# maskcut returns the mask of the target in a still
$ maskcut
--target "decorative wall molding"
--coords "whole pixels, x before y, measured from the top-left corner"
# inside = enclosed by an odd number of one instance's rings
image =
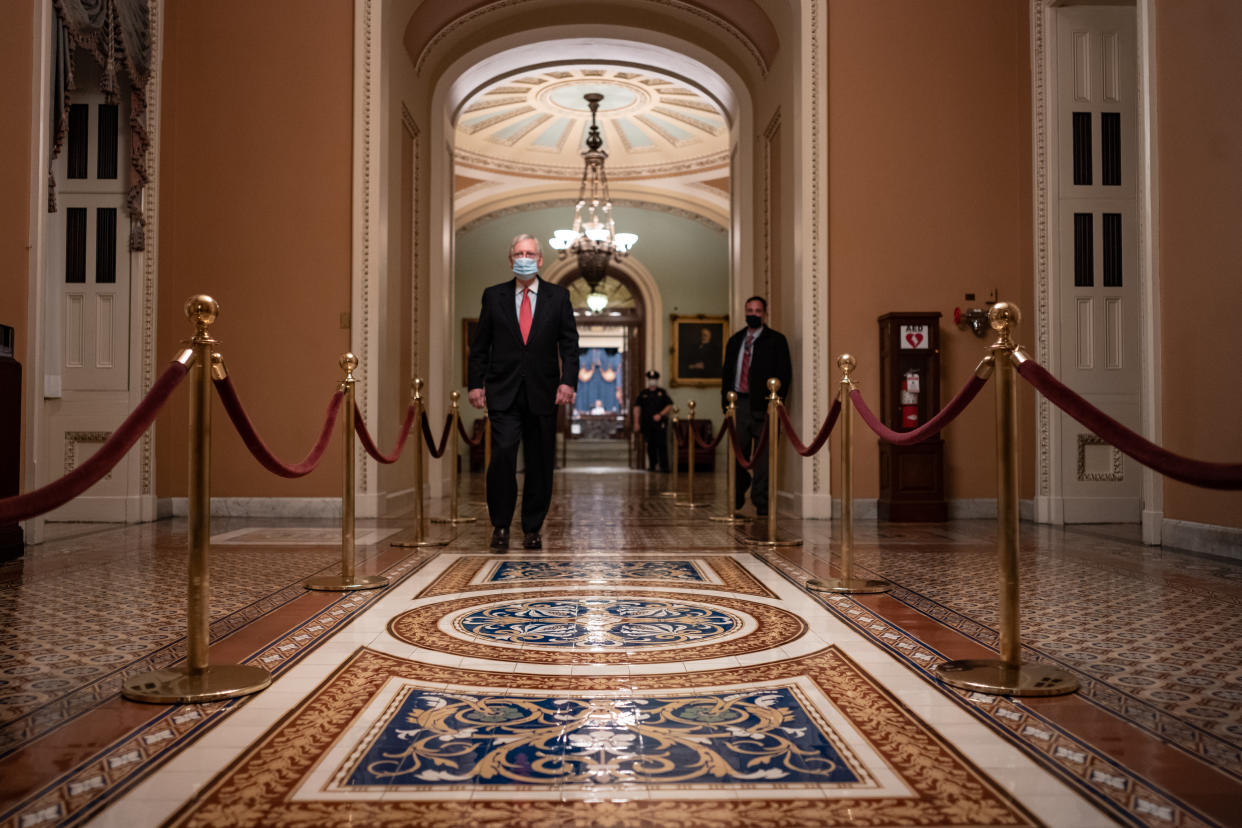
[[[1123,456],[1121,452],[1101,438],[1091,433],[1078,433],[1077,438],[1077,479],[1081,482],[1119,482],[1124,479],[1123,462]],[[1086,458],[1087,446],[1106,446],[1110,454],[1110,472],[1088,472]]]
[[[759,68],[761,76],[766,76],[769,66],[756,45],[744,32],[725,19],[702,8],[682,0],[644,0],[649,4],[664,6],[697,17],[722,30],[730,37],[740,43]],[[429,38],[420,51],[415,63],[415,74],[421,75],[429,56],[443,40],[459,29],[486,15],[534,1],[530,0],[497,0],[484,6],[455,18]]]
[[[558,165],[537,165],[486,156],[459,148],[453,148],[453,158],[456,165],[463,168],[475,167],[479,169],[494,170],[528,176],[563,179],[576,182],[581,179],[581,165],[574,167]],[[610,182],[630,179],[660,177],[701,172],[718,168],[727,169],[728,151],[724,150],[679,162],[652,166],[608,166],[608,175]]]
[[[66,431],[64,435],[64,453],[63,472],[67,474],[77,468],[79,464],[78,455],[78,446],[82,444],[101,444],[107,441],[112,435],[112,431]],[[110,481],[113,477],[113,472],[109,471],[103,479]]]
[[[1051,196],[1048,178],[1050,160],[1048,148],[1049,119],[1047,94],[1049,63],[1045,10],[1048,0],[1030,0],[1032,107],[1033,194],[1035,297],[1035,357],[1042,365],[1055,368],[1050,338],[1051,318],[1049,280],[1049,200]],[[1041,395],[1036,395],[1037,449],[1037,494],[1045,498],[1052,496],[1052,449],[1054,412],[1049,402]]]
[[[143,193],[144,233],[145,245],[142,257],[139,318],[141,327],[139,389],[131,389],[131,400],[143,398],[153,385],[156,359],[156,319],[160,167],[162,64],[164,0],[154,0],[148,6],[151,55],[146,99],[145,126],[148,137],[146,155],[147,183]],[[139,494],[146,496],[154,496],[153,463],[155,428],[146,429],[141,439]]]
[[[773,228],[771,218],[771,210],[775,185],[772,170],[774,143],[779,135],[781,120],[781,112],[778,106],[762,133],[763,137],[762,153],[763,157],[762,222],[762,272],[763,276],[762,293],[765,297],[771,296],[772,275],[772,266]]]
[[[826,221],[821,214],[821,159],[827,153],[820,127],[824,114],[821,109],[822,73],[821,48],[821,3],[812,0],[810,4],[810,110],[809,115],[811,138],[810,215],[810,265],[809,270],[812,314],[811,349],[812,377],[823,377],[822,355],[826,352],[828,344],[824,327],[828,314],[826,295],[821,310],[821,252],[826,253],[827,240],[821,237],[821,228],[826,227]],[[818,451],[812,459],[812,493],[818,495],[823,487],[823,471],[826,453]],[[813,429],[821,417],[821,399],[824,395],[818,384],[811,396],[811,423]]]
[[[362,417],[368,417],[371,394],[368,379],[376,376],[371,363],[373,330],[372,309],[373,281],[381,277],[376,260],[381,254],[375,242],[375,231],[380,219],[379,155],[381,143],[378,133],[382,119],[380,104],[382,68],[379,45],[381,33],[380,0],[355,0],[354,135],[353,251],[351,297],[351,349],[359,360],[356,402]],[[366,494],[377,484],[377,471],[374,464],[368,464],[366,452],[355,452],[354,460],[358,494]]]

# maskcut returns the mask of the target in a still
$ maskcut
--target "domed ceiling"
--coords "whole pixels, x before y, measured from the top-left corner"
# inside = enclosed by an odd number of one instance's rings
[[[571,203],[583,170],[582,156],[591,119],[585,93],[603,94],[597,118],[608,157],[605,166],[614,202],[665,204],[719,223],[727,223],[729,125],[719,105],[703,92],[680,80],[631,67],[577,65],[552,67],[498,79],[466,98],[456,116],[454,156],[457,166],[456,194],[459,220],[477,216],[476,201],[543,202],[553,193]]]

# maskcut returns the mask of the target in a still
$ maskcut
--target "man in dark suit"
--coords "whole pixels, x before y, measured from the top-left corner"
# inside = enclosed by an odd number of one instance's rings
[[[780,381],[779,397],[786,399],[791,387],[792,371],[789,347],[784,335],[766,326],[767,309],[765,299],[756,295],[745,302],[746,327],[734,334],[727,343],[722,374],[722,408],[727,409],[727,393],[732,390],[737,392],[736,423],[739,441],[747,455],[751,454],[763,429],[767,407],[767,380],[774,377]],[[756,460],[750,473],[738,466],[736,477],[735,510],[744,507],[746,489],[751,488],[751,498],[759,516],[767,516],[769,507],[768,455],[766,448]]]
[[[553,484],[557,406],[575,401],[579,363],[577,328],[568,291],[537,276],[543,260],[537,238],[523,234],[513,239],[508,258],[516,278],[485,289],[476,332],[470,346],[468,368],[469,402],[476,408],[486,408],[491,421],[493,448],[487,475],[488,510],[493,528],[491,548],[506,550],[517,496],[516,463],[518,442],[523,443],[525,467],[521,521],[526,549],[538,549],[542,547],[540,530],[550,504]]]

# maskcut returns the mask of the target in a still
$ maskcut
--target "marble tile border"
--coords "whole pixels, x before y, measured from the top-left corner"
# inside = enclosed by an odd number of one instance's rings
[[[324,527],[251,527],[234,530],[211,536],[210,543],[214,545],[253,546],[342,546],[342,533],[340,528]],[[355,529],[355,546],[366,546],[375,545],[403,531],[403,528],[375,528],[371,529]]]
[[[1073,735],[1022,700],[957,690],[939,682],[930,669],[948,659],[848,595],[815,595],[814,599],[858,632],[917,671],[930,686],[1029,755],[1035,761],[1093,799],[1117,819],[1135,825],[1166,826],[1214,826],[1218,823],[1144,777],[1120,765],[1094,746]],[[778,569],[793,584],[803,584],[811,573],[774,553],[757,552],[755,556]],[[943,624],[939,612],[932,620]],[[1035,659],[1057,663],[1054,659]]]

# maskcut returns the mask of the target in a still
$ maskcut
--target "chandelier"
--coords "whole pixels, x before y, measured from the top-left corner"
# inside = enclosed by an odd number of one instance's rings
[[[583,152],[584,169],[571,229],[557,229],[548,244],[563,258],[570,254],[576,255],[580,274],[591,289],[586,302],[591,311],[598,313],[606,307],[608,298],[598,289],[605,277],[609,261],[618,261],[626,255],[639,238],[635,233],[616,233],[604,164],[608,152],[601,149],[603,142],[595,119],[603,94],[593,92],[583,95],[591,110],[592,121],[586,141],[587,150]]]

